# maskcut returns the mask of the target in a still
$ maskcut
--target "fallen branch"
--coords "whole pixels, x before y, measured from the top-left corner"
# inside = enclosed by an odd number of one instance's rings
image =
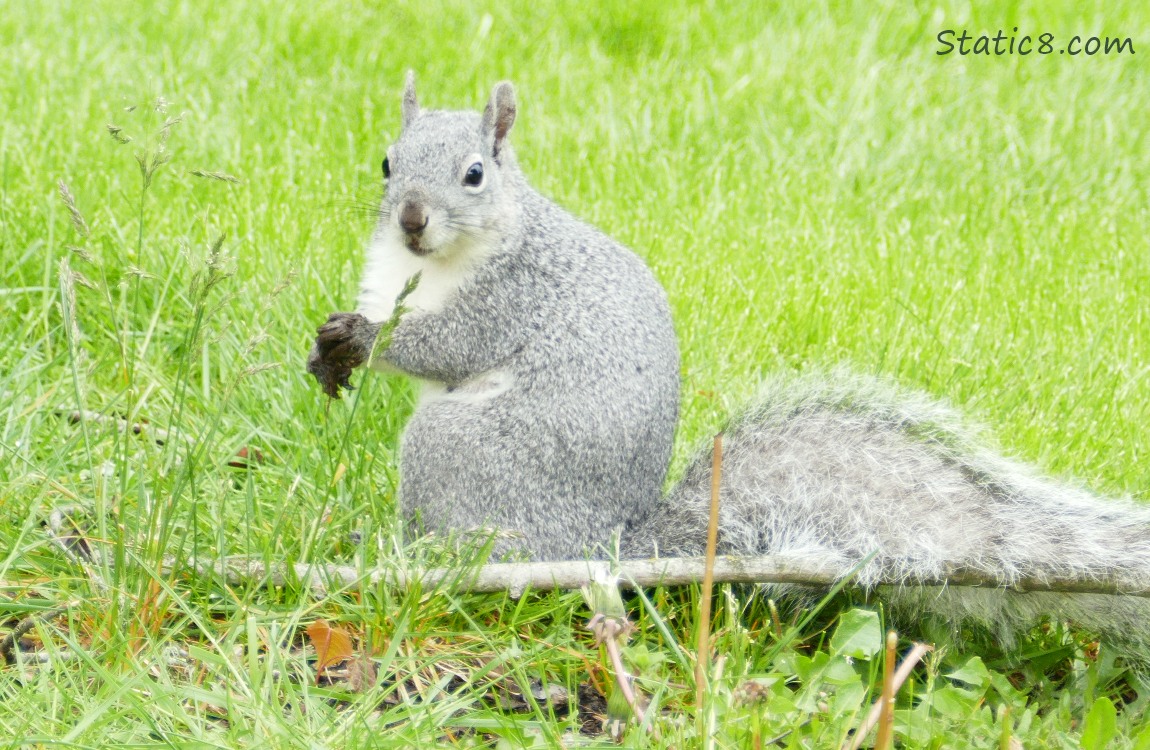
[[[593,580],[596,573],[617,570],[622,587],[678,586],[703,581],[706,558],[665,558],[623,561],[616,564],[603,561],[568,561],[490,564],[470,569],[435,568],[406,570],[396,567],[361,570],[352,566],[304,563],[289,564],[234,557],[193,566],[198,573],[224,575],[231,585],[258,583],[278,587],[299,581],[317,595],[358,585],[384,583],[405,589],[417,583],[428,589],[449,584],[453,590],[477,593],[507,591],[516,598],[529,589],[540,591],[581,588]],[[899,581],[882,584],[903,587],[979,587],[1000,589],[1016,593],[1047,592],[1122,595],[1150,598],[1150,582],[1113,576],[1086,580],[1058,577],[1017,579],[1004,583],[981,571],[957,569],[944,578]],[[766,583],[829,587],[841,580],[838,568],[821,567],[808,558],[790,558],[782,556],[744,557],[721,556],[714,559],[714,582],[756,585]]]
[[[4,639],[0,640],[0,663],[9,664],[16,664],[19,641],[40,623],[48,623],[79,604],[80,600],[74,600],[61,605],[23,618]]]
[[[67,417],[68,421],[73,424],[84,422],[113,425],[122,431],[129,431],[134,434],[148,436],[158,445],[162,446],[169,440],[169,434],[166,430],[154,427],[146,423],[130,423],[123,417],[105,414],[89,410],[57,410],[57,414]]]

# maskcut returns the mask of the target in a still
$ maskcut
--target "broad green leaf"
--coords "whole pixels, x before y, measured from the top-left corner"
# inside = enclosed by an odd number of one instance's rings
[[[978,709],[982,702],[982,696],[980,692],[950,686],[936,689],[930,697],[930,704],[933,711],[937,714],[954,719],[961,719],[969,716]]]
[[[853,609],[839,616],[838,625],[830,642],[831,652],[859,659],[868,659],[882,648],[883,636],[878,614],[873,611],[861,609]]]
[[[1104,750],[1110,741],[1117,736],[1117,712],[1112,702],[1108,698],[1100,697],[1094,703],[1084,721],[1080,747],[1084,750]]]
[[[1134,741],[1133,750],[1150,750],[1150,725],[1147,725]]]
[[[956,670],[946,675],[949,679],[960,681],[968,685],[979,687],[984,689],[990,685],[991,675],[979,656],[974,656]]]

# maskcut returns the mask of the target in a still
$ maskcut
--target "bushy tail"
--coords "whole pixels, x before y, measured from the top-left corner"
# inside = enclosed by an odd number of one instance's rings
[[[1150,508],[1127,500],[1101,499],[1081,489],[1041,478],[1028,467],[980,447],[979,435],[951,409],[924,396],[899,390],[884,382],[838,373],[777,379],[766,384],[755,406],[728,429],[725,438],[721,497],[720,554],[786,554],[845,576],[872,553],[876,554],[856,575],[860,585],[896,584],[887,591],[892,608],[925,608],[952,621],[973,621],[996,628],[1004,639],[1045,615],[1068,619],[1150,652],[1150,600],[1134,597],[1041,593],[1009,594],[997,588],[914,588],[916,582],[942,579],[957,568],[980,572],[1005,587],[1025,578],[1067,577],[1084,581],[1116,575],[1150,588]],[[632,537],[624,552],[636,557],[702,555],[710,502],[711,456],[699,455],[662,507]]]

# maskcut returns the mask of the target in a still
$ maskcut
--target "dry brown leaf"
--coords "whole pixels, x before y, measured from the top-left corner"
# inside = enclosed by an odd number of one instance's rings
[[[228,462],[229,467],[240,469],[254,469],[264,462],[264,457],[261,451],[257,448],[247,446],[243,446],[238,450],[233,459]]]
[[[353,660],[349,663],[347,679],[349,688],[352,692],[359,693],[365,692],[375,684],[377,678],[377,674],[374,663],[365,655],[361,654],[358,659]]]
[[[350,635],[345,631],[339,628],[330,626],[326,621],[321,619],[314,622],[307,626],[306,632],[316,650],[317,658],[316,668],[317,676],[317,683],[326,668],[342,662],[352,657],[354,652]]]

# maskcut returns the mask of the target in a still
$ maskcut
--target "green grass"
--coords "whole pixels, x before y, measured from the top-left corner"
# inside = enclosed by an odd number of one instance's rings
[[[606,680],[579,595],[467,596],[360,586],[318,601],[294,585],[270,590],[160,572],[164,558],[250,554],[264,559],[364,564],[394,556],[396,442],[414,393],[404,380],[365,376],[357,398],[329,406],[302,366],[315,327],[331,311],[351,307],[385,147],[397,133],[403,71],[417,70],[422,102],[433,107],[480,107],[496,79],[515,81],[521,109],[512,140],[535,186],[638,250],[668,288],[684,353],[684,407],[675,467],[751,394],[764,372],[844,362],[934,392],[990,425],[1007,451],[1108,494],[1150,493],[1150,200],[1148,8],[1134,1],[1089,10],[1068,2],[924,6],[921,13],[893,4],[634,3],[581,4],[315,3],[0,3],[0,302],[0,626],[71,601],[67,614],[32,631],[49,665],[0,668],[0,745],[326,747],[435,745],[447,722],[458,745],[571,742],[577,719],[532,698],[509,710],[490,699],[495,686],[541,679],[570,689]],[[697,592],[656,591],[651,610],[637,605],[636,657],[650,661],[645,689],[665,712],[659,742],[631,728],[627,744],[695,746],[700,725],[714,729],[719,746],[749,746],[751,727],[786,746],[835,747],[873,698],[880,660],[834,649],[832,610],[794,639],[777,640],[764,602],[726,591],[714,619],[724,673],[703,711],[694,707],[690,668],[666,636],[690,652]],[[1136,700],[1114,720],[1126,735],[1139,728],[1144,700],[1110,661],[1085,658],[1084,639],[1055,628],[1018,645],[1023,668],[979,642],[989,673],[953,650],[930,661],[900,705],[901,739],[912,747],[990,746],[1009,728],[1027,747],[1079,747],[1107,734],[1109,699]],[[1016,26],[1025,34],[1132,36],[1135,56],[938,57],[935,35],[946,27],[978,33]],[[380,682],[363,695],[315,685],[301,629],[319,617],[344,624],[373,652]],[[58,550],[43,523],[60,506],[81,506],[103,562],[84,570]],[[80,408],[146,425],[144,437],[122,433],[114,419],[73,424],[63,414]],[[748,706],[731,697],[751,674],[771,678],[767,702]],[[166,155],[146,190],[135,156]],[[57,192],[62,179],[89,231],[82,236]],[[245,446],[264,457],[251,471],[228,466]],[[194,175],[196,170],[236,175],[238,184]],[[116,143],[109,123],[134,140]]]

